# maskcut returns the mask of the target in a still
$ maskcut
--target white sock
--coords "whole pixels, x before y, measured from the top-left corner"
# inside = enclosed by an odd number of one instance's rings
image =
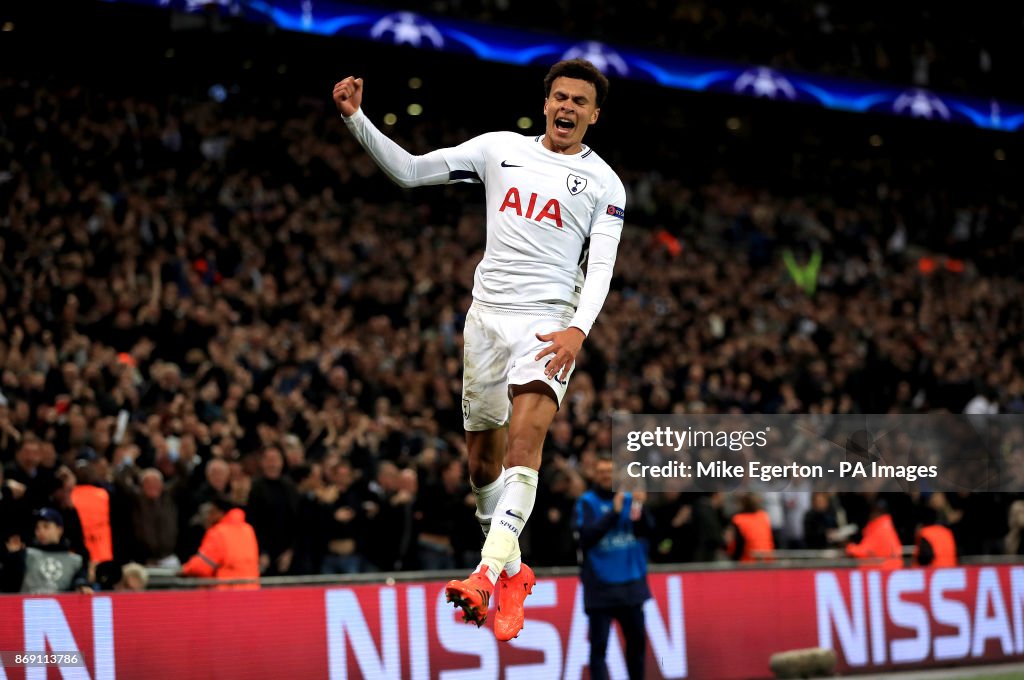
[[[489,533],[492,517],[504,490],[505,468],[502,467],[498,477],[490,483],[482,487],[477,487],[471,482],[471,487],[476,497],[477,510],[476,515],[485,539]],[[521,553],[517,550],[514,556],[505,564],[504,571],[508,577],[513,577],[518,573],[521,567]]]
[[[485,538],[489,533],[492,517],[503,492],[505,479],[505,470],[503,466],[499,475],[494,481],[482,487],[477,487],[471,483],[471,487],[476,497],[476,516]]]
[[[496,584],[498,579],[498,575],[490,569],[491,568],[482,562],[481,562],[476,569],[475,572],[479,572],[482,570],[488,578],[492,586]]]
[[[515,561],[521,561],[518,540],[534,506],[538,481],[538,472],[526,466],[515,466],[505,471],[505,487],[494,513],[498,521],[493,521],[481,552],[482,556],[480,564],[489,568],[489,576],[493,573],[495,581],[508,562],[513,561],[513,570],[518,571]]]

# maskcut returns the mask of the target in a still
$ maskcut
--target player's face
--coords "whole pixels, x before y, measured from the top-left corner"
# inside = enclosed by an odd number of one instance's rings
[[[596,88],[592,83],[579,79],[560,77],[553,81],[549,95],[545,100],[544,107],[546,126],[544,143],[547,148],[558,153],[575,154],[581,150],[581,143],[588,126],[596,122],[600,111],[596,103]]]

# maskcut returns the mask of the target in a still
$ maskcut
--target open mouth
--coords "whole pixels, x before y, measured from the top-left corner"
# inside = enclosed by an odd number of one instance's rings
[[[569,131],[575,128],[575,122],[566,118],[556,118],[554,123],[557,130]]]

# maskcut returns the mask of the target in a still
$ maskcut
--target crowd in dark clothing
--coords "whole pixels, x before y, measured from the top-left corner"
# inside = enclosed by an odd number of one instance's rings
[[[70,494],[77,483],[108,490],[114,561],[170,566],[191,557],[203,536],[199,507],[224,496],[243,508],[259,539],[261,571],[267,575],[473,566],[481,539],[467,476],[461,418],[461,329],[485,235],[482,195],[462,185],[402,193],[381,176],[321,100],[309,99],[268,112],[255,102],[227,107],[183,96],[118,98],[87,88],[50,88],[7,81],[0,104],[0,457],[0,530],[30,539],[32,511],[49,506],[63,513],[66,538],[86,552]],[[870,186],[873,201],[837,200],[824,191],[799,196],[715,177],[696,185],[670,174],[671,164],[655,152],[646,166],[621,165],[630,212],[611,293],[583,352],[546,445],[536,507],[522,543],[525,558],[538,566],[575,563],[571,518],[574,502],[587,488],[597,456],[609,450],[611,413],[1024,411],[1024,317],[1019,266],[1024,240],[1019,202],[977,186],[975,201],[901,196],[891,176]],[[653,558],[664,562],[722,558],[722,534],[734,504],[728,494],[651,496]],[[949,499],[965,552],[1001,552],[1012,495],[970,494]],[[787,545],[817,542],[823,517],[802,530],[810,489],[774,514]],[[780,260],[787,248],[803,259],[817,249],[824,260],[812,294],[794,283]],[[405,132],[413,148],[460,141],[460,133],[430,122]],[[885,174],[885,164],[835,164],[833,182]],[[916,498],[891,502],[898,526],[912,541]],[[829,500],[857,524],[859,500],[853,493]],[[931,272],[919,266],[922,254],[953,265]]]

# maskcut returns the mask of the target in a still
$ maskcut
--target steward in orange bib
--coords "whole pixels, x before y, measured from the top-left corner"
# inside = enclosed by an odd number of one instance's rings
[[[735,559],[741,562],[752,562],[760,560],[771,561],[772,557],[757,557],[758,553],[775,551],[770,518],[767,512],[761,509],[758,497],[754,494],[746,494],[740,498],[740,511],[733,516],[731,522],[733,526],[734,538],[729,545],[729,554]]]
[[[933,506],[937,505],[930,500],[929,507],[922,509],[922,519],[923,525],[918,526],[913,556],[913,566],[940,567],[954,567],[957,563],[957,551],[954,534],[950,529],[939,522],[938,513]]]
[[[857,544],[847,544],[846,549],[847,555],[861,559],[862,567],[886,569],[899,569],[903,567],[902,544],[896,531],[884,500],[878,498],[872,506],[867,524],[863,529],[861,542]]]
[[[253,528],[245,520],[245,512],[225,499],[219,498],[203,506],[204,519],[207,529],[197,554],[182,566],[181,575],[229,580],[251,579],[252,583],[226,584],[217,589],[259,589],[259,556],[257,540]]]
[[[77,485],[71,490],[71,501],[80,518],[85,545],[92,563],[97,564],[113,560],[112,534],[110,520],[110,497],[107,490],[98,485],[98,476],[95,467],[98,456],[93,449],[86,449],[78,455],[76,466]]]

